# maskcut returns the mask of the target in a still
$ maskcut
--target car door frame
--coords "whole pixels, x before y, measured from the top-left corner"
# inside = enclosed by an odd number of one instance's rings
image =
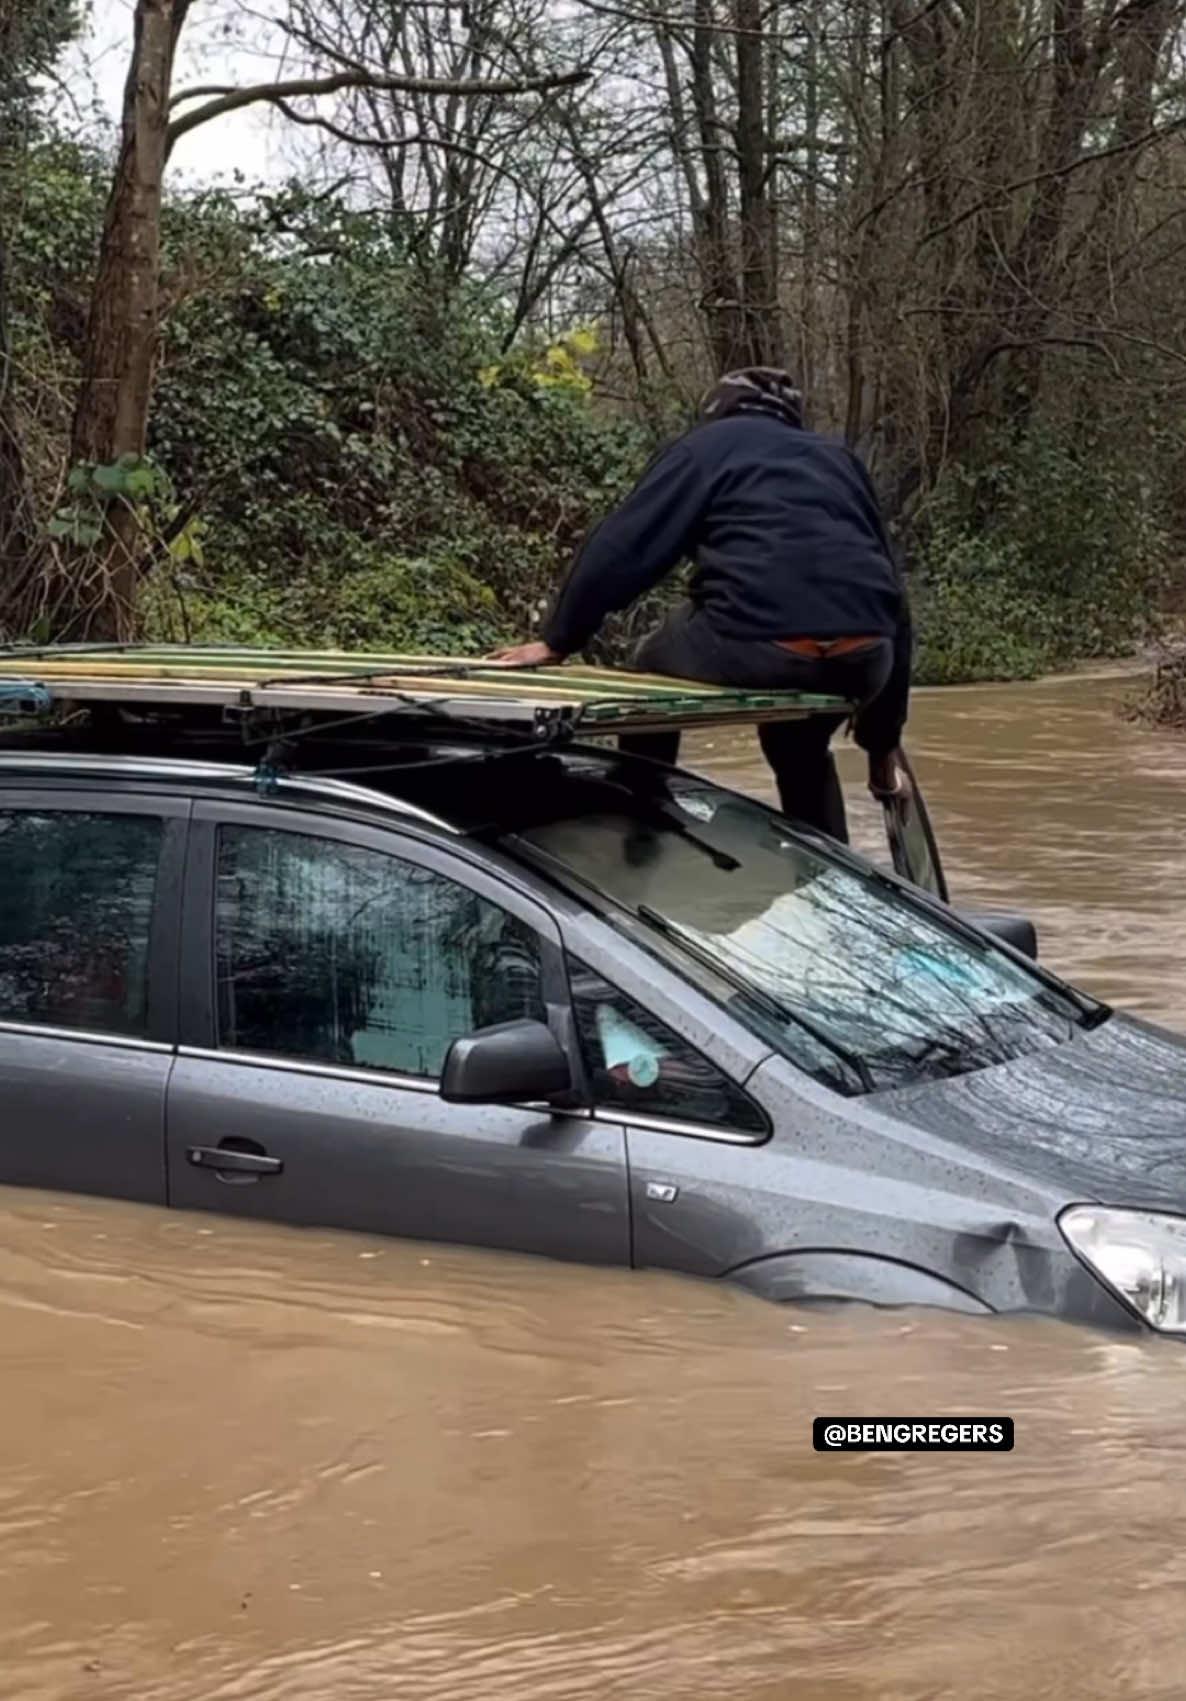
[[[190,825],[182,905],[179,959],[181,970],[178,1012],[178,1051],[187,1058],[248,1059],[295,1072],[361,1080],[439,1096],[439,1079],[270,1053],[258,1054],[218,1044],[216,1005],[217,845],[219,826],[243,826],[265,831],[283,831],[384,854],[420,866],[455,882],[515,916],[532,929],[540,942],[540,983],[548,1024],[569,1059],[575,1086],[571,1104],[558,1102],[556,1108],[579,1114],[590,1105],[570,999],[561,928],[558,919],[539,899],[458,848],[417,832],[400,816],[387,823],[321,811],[314,807],[219,797],[195,800]]]
[[[0,764],[0,810],[41,813],[153,816],[163,823],[146,962],[146,1022],[144,1035],[120,1034],[50,1023],[31,1023],[0,1017],[0,1036],[79,1048],[80,1055],[112,1052],[168,1059],[160,1083],[158,1166],[152,1186],[79,1185],[79,1177],[62,1176],[62,1190],[162,1204],[167,1203],[166,1102],[169,1072],[178,1045],[181,917],[192,798],[180,787],[144,788],[115,783],[111,790],[50,773],[9,775]],[[53,1186],[52,1179],[35,1185]],[[31,1184],[19,1178],[16,1185]]]

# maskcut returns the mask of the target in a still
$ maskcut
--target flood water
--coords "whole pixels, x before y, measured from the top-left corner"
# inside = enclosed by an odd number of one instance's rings
[[[467,1701],[621,1697],[636,1701],[927,1701],[940,1697],[1180,1697],[1186,1663],[1181,1420],[1186,1361],[1171,1345],[1119,1343],[1056,1324],[972,1321],[936,1313],[821,1313],[778,1309],[707,1283],[221,1221],[94,1201],[0,1190],[0,1696],[30,1701]],[[1126,682],[1089,681],[918,697],[910,738],[958,898],[1024,908],[1038,920],[1044,957],[1091,990],[1186,1030],[1186,977],[1179,912],[1186,869],[1186,744],[1119,723],[1112,706]],[[816,1413],[948,1414],[1013,1415],[1018,1434],[1012,1455],[815,1455],[809,1433]],[[689,756],[764,790],[748,739],[706,739]],[[873,812],[859,809],[853,836],[872,843]]]

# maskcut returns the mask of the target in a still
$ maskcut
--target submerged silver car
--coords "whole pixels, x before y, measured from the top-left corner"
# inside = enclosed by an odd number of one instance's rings
[[[976,1313],[1040,1312],[1123,1330],[1186,1331],[1186,1044],[1065,987],[1022,951],[909,882],[705,779],[564,736],[533,737],[420,703],[348,722],[305,712],[253,745],[250,724],[201,694],[145,703],[146,693],[0,738],[0,1182],[124,1197],[167,1205],[731,1279],[767,1299],[933,1304]],[[34,669],[38,713],[57,694]]]

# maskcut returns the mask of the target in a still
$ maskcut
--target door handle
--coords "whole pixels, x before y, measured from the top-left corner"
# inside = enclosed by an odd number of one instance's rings
[[[189,1147],[187,1151],[187,1159],[193,1166],[221,1172],[233,1172],[256,1176],[280,1174],[283,1170],[283,1161],[260,1151],[243,1150],[232,1147]]]

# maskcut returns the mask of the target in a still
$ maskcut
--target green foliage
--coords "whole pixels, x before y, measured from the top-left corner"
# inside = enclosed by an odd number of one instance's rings
[[[1115,445],[1081,433],[1075,442],[1047,428],[1039,428],[1021,445],[1000,445],[972,468],[951,470],[930,508],[916,558],[912,586],[919,635],[915,675],[922,684],[1029,678],[1086,658],[1128,654],[1151,630],[1170,555],[1135,444]]]
[[[581,382],[536,382],[530,371],[498,359],[497,328],[465,293],[426,290],[422,270],[410,268],[380,221],[306,198],[295,188],[246,218],[227,200],[209,196],[174,209],[168,225],[168,277],[179,285],[166,320],[150,449],[203,525],[201,562],[190,554],[171,594],[153,594],[154,622],[183,597],[194,636],[275,635],[278,639],[469,651],[530,630],[536,608],[583,531],[627,486],[646,447],[633,430],[598,419]],[[544,355],[547,374],[566,377],[568,368]],[[567,359],[589,349],[580,339],[564,346]]]
[[[606,418],[591,400],[584,364],[595,349],[592,330],[503,352],[498,316],[468,288],[432,284],[385,221],[292,188],[247,207],[222,191],[168,201],[164,230],[162,347],[147,456],[70,469],[63,464],[89,281],[106,188],[102,160],[52,137],[29,149],[10,228],[11,395],[46,536],[83,545],[96,541],[105,504],[129,501],[137,511],[147,571],[142,615],[152,636],[475,653],[501,639],[528,636],[579,538],[628,489],[652,444],[636,426]],[[1027,677],[1082,657],[1122,653],[1147,631],[1168,554],[1145,469],[1158,459],[1152,423],[1143,439],[1046,421],[1021,445],[988,436],[975,463],[947,470],[910,547],[919,641],[917,678],[930,682]],[[679,589],[675,581],[609,625],[594,652],[619,663]]]
[[[14,335],[20,331],[27,336],[43,329],[69,336],[80,333],[107,185],[104,161],[93,151],[50,136],[40,140],[21,163],[20,178],[6,185],[7,230],[13,274],[9,284]],[[59,316],[68,305],[73,311],[69,319]]]
[[[79,33],[82,25],[81,9],[70,0],[9,0],[0,10],[0,154],[28,128],[37,104],[35,81],[50,70],[66,44]]]
[[[342,648],[400,649],[413,652],[471,654],[489,648],[504,632],[492,591],[457,563],[440,558],[405,558],[357,544],[342,573],[331,562],[286,581],[264,572],[243,572],[230,583],[208,576],[195,580],[162,565],[151,573],[144,586],[143,615],[147,636],[168,640]]]
[[[65,487],[73,500],[57,507],[46,524],[47,537],[85,547],[96,545],[103,535],[105,512],[114,503],[124,503],[135,515],[138,533],[148,554],[162,551],[175,562],[189,561],[201,566],[204,558],[201,541],[204,524],[197,516],[183,516],[168,474],[149,457],[127,452],[112,463],[83,463],[70,468]]]
[[[90,276],[103,209],[102,165],[93,153],[49,137],[30,145],[17,170],[0,170],[0,226],[4,239],[6,325],[11,361],[5,373],[4,406],[10,428],[21,445],[31,507],[50,537],[70,536],[81,543],[92,541],[93,516],[89,502],[76,502],[77,491],[67,491],[69,430],[76,391],[78,347],[85,327]],[[8,611],[0,611],[1,626]]]
[[[1056,664],[1044,605],[1019,599],[1013,579],[1014,555],[968,535],[941,533],[930,541],[935,555],[919,573],[912,588],[917,639],[915,676],[918,683],[934,684],[1035,678]]]
[[[556,389],[578,396],[587,396],[594,386],[582,363],[596,352],[598,345],[596,328],[586,327],[573,330],[556,342],[539,346],[528,345],[500,358],[479,372],[479,382],[487,389],[517,381],[539,389]]]

